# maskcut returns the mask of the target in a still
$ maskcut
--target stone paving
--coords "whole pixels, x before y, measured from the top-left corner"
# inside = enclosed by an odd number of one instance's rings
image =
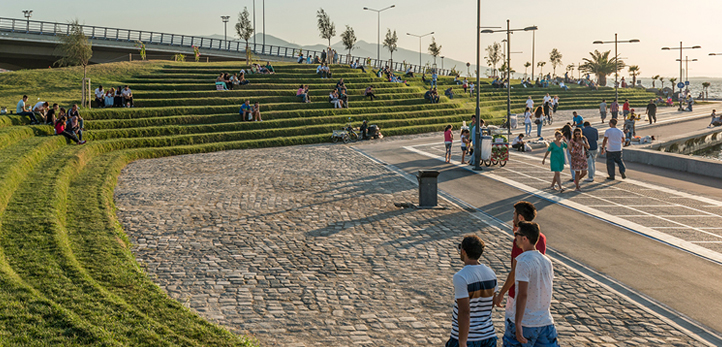
[[[452,275],[462,267],[455,247],[464,233],[478,233],[488,245],[481,261],[493,267],[502,283],[508,271],[509,236],[476,220],[467,213],[445,202],[446,210],[397,209],[393,203],[416,201],[416,185],[341,145],[317,145],[188,155],[134,162],[124,169],[115,192],[118,219],[132,240],[138,262],[169,295],[210,320],[239,333],[250,333],[266,346],[442,346],[449,337],[453,299]],[[587,278],[556,262],[553,310],[562,346],[697,346],[702,344]],[[503,309],[496,310],[493,316],[499,336],[503,331]]]

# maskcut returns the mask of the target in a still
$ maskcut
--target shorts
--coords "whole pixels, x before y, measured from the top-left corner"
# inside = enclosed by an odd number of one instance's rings
[[[461,146],[461,149],[463,153],[466,153],[468,149],[467,147],[463,146]]]
[[[528,343],[523,345],[516,340],[516,329],[515,325],[511,320],[507,319],[505,322],[505,332],[503,336],[503,347],[523,347],[527,346],[552,347],[559,347],[559,344],[557,340],[557,331],[554,325],[550,325],[541,327],[523,327],[523,335],[528,341]]]

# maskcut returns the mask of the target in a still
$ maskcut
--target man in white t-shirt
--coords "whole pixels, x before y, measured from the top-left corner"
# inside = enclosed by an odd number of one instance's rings
[[[549,94],[547,93],[543,98],[543,102],[546,103],[552,100],[551,99],[551,98]]]
[[[28,100],[28,96],[23,94],[23,98],[18,102],[16,109],[16,114],[21,116],[26,115],[30,117],[31,119],[31,125],[38,124],[40,124],[32,111],[32,108],[29,108],[27,104],[26,104]]]
[[[533,101],[531,96],[528,96],[528,98],[526,102],[526,107],[528,107],[530,111],[532,111],[533,113],[534,107],[534,101]]]
[[[478,347],[497,347],[497,338],[491,316],[493,307],[493,297],[497,287],[497,279],[493,270],[479,262],[485,246],[483,241],[476,235],[466,235],[458,246],[460,258],[466,265],[453,276],[453,280],[455,296],[455,303],[452,316],[452,325],[451,336],[445,347],[473,346]]]
[[[617,123],[617,119],[613,118],[609,121],[609,129],[606,130],[604,134],[604,138],[601,150],[602,155],[606,152],[606,160],[608,176],[607,180],[615,180],[615,163],[619,166],[619,170],[623,179],[627,178],[625,173],[626,169],[622,157],[622,150],[625,137],[624,133],[616,127]]]
[[[104,101],[105,95],[105,90],[104,90],[102,85],[98,85],[100,86],[94,91],[96,104],[97,107],[100,108],[104,107],[105,103]]]
[[[515,285],[517,291],[513,309],[506,314],[505,331],[503,338],[503,347],[540,346],[558,347],[557,333],[550,310],[552,297],[554,272],[551,261],[536,249],[536,244],[540,237],[540,230],[538,224],[533,222],[520,221],[514,235],[516,243],[524,252],[515,259]]]
[[[45,121],[45,116],[49,108],[49,103],[44,101],[39,101],[33,106],[32,111],[32,112],[42,120],[40,123],[44,123]]]

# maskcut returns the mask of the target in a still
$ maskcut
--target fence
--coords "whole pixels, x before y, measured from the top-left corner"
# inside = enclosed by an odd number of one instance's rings
[[[145,31],[126,29],[81,25],[82,31],[89,39],[122,42],[143,42],[147,46],[154,45],[192,48],[194,45],[200,49],[222,52],[245,53],[247,43],[237,40],[230,40]],[[48,36],[66,35],[70,33],[71,25],[67,23],[61,23],[0,17],[0,31]],[[321,56],[321,52],[297,48],[269,45],[261,45],[252,43],[248,45],[256,55],[261,55],[285,58],[297,58],[302,51],[305,57],[312,56]],[[358,59],[360,65],[378,67],[388,65],[389,61],[339,54],[339,64],[349,64]],[[394,62],[390,67],[397,71],[404,71],[410,66],[415,74],[424,71],[427,67],[417,65]],[[450,70],[437,68],[439,75],[448,75]]]

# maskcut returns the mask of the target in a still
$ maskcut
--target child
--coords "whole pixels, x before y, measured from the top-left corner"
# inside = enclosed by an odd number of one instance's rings
[[[465,157],[468,151],[469,143],[470,143],[469,136],[469,130],[464,128],[461,132],[460,138],[462,143],[461,144],[462,155],[461,160],[461,164],[465,164]]]

